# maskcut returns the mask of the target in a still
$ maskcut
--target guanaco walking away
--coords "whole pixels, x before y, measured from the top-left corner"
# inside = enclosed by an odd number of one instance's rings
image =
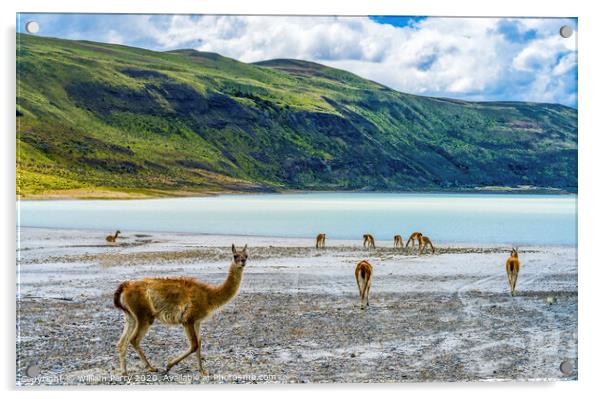
[[[321,233],[316,236],[316,248],[325,248],[326,233]]]
[[[369,262],[365,260],[361,260],[357,265],[355,271],[355,275],[360,297],[360,308],[364,309],[365,306],[369,306],[369,302],[368,297],[371,285],[371,280],[373,268]]]
[[[519,262],[517,249],[512,248],[510,257],[506,260],[506,269],[511,295],[514,297],[516,284],[520,267],[520,262]]]
[[[375,248],[375,242],[374,237],[370,234],[364,234],[363,237],[363,246],[364,248],[373,249]]]
[[[134,348],[147,368],[151,371],[158,371],[149,362],[140,346],[141,341],[155,319],[168,324],[182,324],[189,342],[189,349],[167,363],[167,371],[190,355],[195,352],[201,374],[208,375],[202,363],[201,350],[200,322],[204,319],[231,300],[236,294],[241,283],[243,271],[249,255],[246,244],[242,250],[236,250],[233,243],[232,248],[233,257],[228,274],[224,282],[219,285],[210,285],[192,278],[147,278],[139,280],[127,281],[120,284],[114,294],[114,305],[124,312],[125,322],[124,330],[117,344],[121,371],[123,375],[127,375],[126,361],[126,353],[129,343]]]
[[[109,235],[105,238],[107,242],[116,242],[116,240],[119,234],[121,234],[122,233],[118,230],[117,230],[114,235]]]
[[[395,235],[394,238],[394,248],[402,248],[404,247],[403,243],[403,239],[402,239],[401,235]]]

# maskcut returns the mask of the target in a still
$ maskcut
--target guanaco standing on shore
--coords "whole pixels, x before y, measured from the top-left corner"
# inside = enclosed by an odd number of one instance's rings
[[[422,235],[420,236],[419,245],[419,254],[423,254],[427,246],[430,246],[433,255],[436,252],[433,245],[431,241],[427,236]]]
[[[363,246],[364,248],[373,249],[375,248],[375,242],[374,237],[370,234],[364,234],[363,237]]]
[[[394,238],[394,248],[402,248],[404,247],[403,243],[403,239],[402,239],[401,235],[395,235]]]
[[[147,278],[139,280],[127,281],[120,284],[114,294],[114,305],[124,312],[125,322],[123,333],[117,344],[121,371],[123,375],[127,375],[126,361],[126,351],[130,343],[150,371],[158,371],[149,362],[140,346],[141,341],[155,319],[165,323],[175,325],[180,323],[183,327],[189,342],[189,349],[167,363],[167,371],[190,355],[196,352],[200,373],[206,376],[208,372],[204,369],[201,354],[200,322],[229,301],[236,295],[241,283],[243,271],[249,255],[246,244],[242,250],[236,250],[233,243],[232,248],[233,257],[228,274],[224,282],[219,285],[210,285],[192,278]]]
[[[326,233],[319,233],[316,237],[316,249],[321,248],[325,248]]]
[[[106,236],[106,241],[109,242],[116,242],[116,240],[119,234],[121,234],[122,233],[118,230],[117,230],[114,235],[108,234],[110,235]]]
[[[422,233],[418,232],[413,232],[410,236],[406,242],[406,247],[407,249],[411,241],[413,249],[415,241],[417,242],[420,247],[420,238],[422,237]]]
[[[366,260],[362,260],[356,265],[355,274],[356,280],[358,287],[360,299],[360,308],[363,309],[369,305],[369,300],[368,298],[371,285],[371,280],[373,269],[372,265]]]
[[[518,253],[516,248],[512,248],[510,257],[506,260],[506,269],[511,295],[514,296],[516,284],[520,267],[520,263],[518,257]]]

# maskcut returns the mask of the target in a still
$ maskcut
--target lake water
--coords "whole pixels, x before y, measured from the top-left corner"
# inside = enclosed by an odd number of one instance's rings
[[[131,231],[153,231],[289,237],[314,237],[319,232],[324,232],[331,239],[360,239],[363,233],[370,232],[379,240],[392,241],[393,234],[401,234],[404,239],[413,231],[421,231],[436,242],[459,243],[520,244],[548,244],[577,245],[577,196],[569,195],[459,194],[333,193],[308,193],[302,194],[229,195],[213,197],[141,200],[116,200],[22,201],[17,204],[18,220],[22,226],[37,227],[92,229]]]

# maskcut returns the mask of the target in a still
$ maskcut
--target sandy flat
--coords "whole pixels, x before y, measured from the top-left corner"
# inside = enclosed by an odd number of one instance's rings
[[[392,248],[392,242],[377,242],[377,250],[368,251],[361,248],[361,241],[328,241],[326,250],[315,250],[313,240],[260,237],[243,237],[141,232],[125,232],[117,244],[106,244],[104,238],[108,232],[22,228],[19,233],[17,319],[17,383],[24,385],[53,384],[257,383],[308,382],[368,382],[577,379],[577,371],[565,376],[559,369],[565,359],[577,364],[577,264],[575,247],[539,246],[519,248],[522,266],[515,298],[509,295],[504,265],[509,249],[502,245],[438,244],[435,255],[406,254]],[[249,244],[251,255],[238,296],[203,324],[203,352],[210,375],[200,378],[193,355],[169,372],[147,373],[132,349],[128,353],[129,381],[119,376],[115,345],[123,327],[122,313],[112,305],[113,292],[120,281],[148,276],[192,276],[211,283],[221,282],[228,270],[231,243]],[[182,328],[155,323],[141,345],[149,358],[159,369],[164,369],[167,360],[188,347]],[[353,270],[359,259],[367,259],[375,266],[369,309],[360,311]],[[40,369],[36,379],[27,376],[26,368],[35,365]]]

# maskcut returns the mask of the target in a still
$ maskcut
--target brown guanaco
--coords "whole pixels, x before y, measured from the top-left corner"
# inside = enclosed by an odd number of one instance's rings
[[[506,269],[511,295],[514,296],[516,284],[520,268],[520,264],[517,250],[518,249],[512,248],[510,257],[506,260]]]
[[[435,250],[431,241],[427,236],[422,235],[420,236],[419,247],[419,252],[420,254],[424,253],[425,250],[427,246],[430,246],[433,255],[435,252]]]
[[[413,249],[415,241],[417,242],[420,247],[420,238],[422,237],[422,233],[418,232],[413,232],[409,237],[407,241],[406,242],[406,247],[407,249],[411,241]]]
[[[325,248],[326,234],[324,233],[319,233],[316,237],[316,249],[321,248]]]
[[[118,230],[117,230],[114,235],[107,235],[105,239],[106,239],[107,242],[116,242],[116,240],[119,234],[121,234],[122,233]]]
[[[140,346],[141,341],[155,319],[167,324],[182,324],[189,342],[189,349],[167,363],[167,371],[190,355],[195,352],[201,374],[208,375],[202,363],[201,348],[200,323],[219,308],[229,302],[236,294],[241,283],[243,271],[249,255],[246,244],[242,250],[236,250],[233,243],[232,248],[233,257],[226,280],[218,285],[210,285],[193,278],[146,278],[139,280],[126,281],[120,284],[114,294],[114,305],[124,312],[125,320],[124,330],[117,344],[121,373],[127,376],[126,359],[126,351],[130,343],[150,371],[158,371],[149,362]]]
[[[394,248],[402,248],[404,247],[403,243],[403,239],[402,239],[401,235],[395,235],[394,238]]]
[[[369,300],[368,298],[371,285],[371,280],[373,271],[373,267],[369,262],[365,260],[361,260],[356,266],[355,273],[356,280],[358,287],[360,299],[360,308],[364,309],[365,306],[369,306]]]
[[[364,234],[363,237],[363,246],[364,248],[373,249],[375,248],[375,242],[374,237],[370,234]]]

